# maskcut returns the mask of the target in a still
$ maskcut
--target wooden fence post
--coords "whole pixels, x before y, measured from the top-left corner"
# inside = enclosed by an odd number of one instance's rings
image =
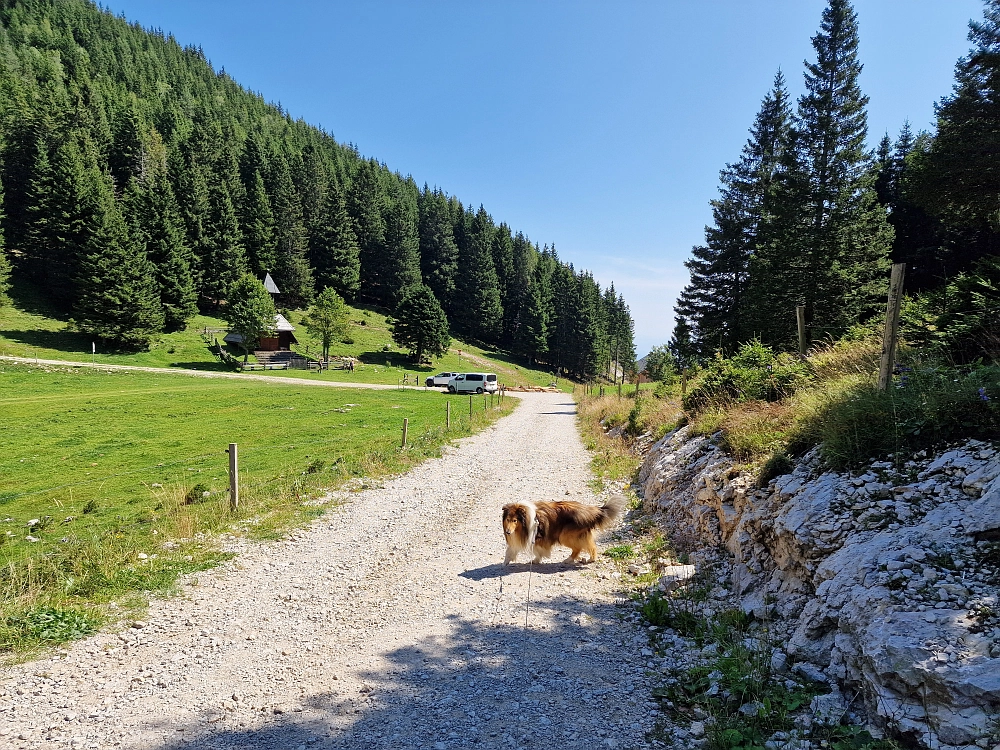
[[[451,413],[451,402],[449,399],[446,403],[446,429],[450,431]]]
[[[883,338],[878,384],[878,390],[886,390],[891,382],[894,365],[895,352],[898,339],[899,318],[906,263],[897,263],[892,266],[887,306],[885,327]]]
[[[681,375],[681,385],[682,397],[686,395],[687,386],[688,378],[688,372],[687,368],[683,368]]]
[[[231,443],[228,450],[229,458],[230,490],[230,508],[233,512],[237,509],[239,500],[238,469],[238,445],[235,443]]]
[[[470,420],[473,416],[473,397],[470,393],[469,410]]]
[[[403,419],[402,433],[402,437],[401,448],[405,448],[407,443],[408,423],[408,417]]]
[[[806,338],[805,305],[798,305],[796,308],[796,314],[798,334],[798,345],[800,357],[804,359],[806,356],[807,343]]]

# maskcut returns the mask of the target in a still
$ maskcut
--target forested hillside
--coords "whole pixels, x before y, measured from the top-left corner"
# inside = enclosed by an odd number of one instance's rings
[[[884,309],[890,261],[907,263],[906,289],[910,296],[903,314],[904,335],[912,343],[943,344],[950,357],[967,361],[1000,353],[996,322],[1000,313],[1000,19],[1000,0],[986,0],[984,19],[971,25],[969,54],[957,63],[954,91],[938,103],[936,133],[913,133],[906,123],[894,143],[888,134],[874,153],[867,148],[867,98],[859,88],[858,20],[849,0],[830,0],[813,43],[816,60],[806,63],[804,91],[794,106],[781,72],[763,101],[740,157],[721,172],[720,196],[712,202],[713,222],[687,264],[692,278],[678,301],[673,350],[682,359],[703,360],[718,351],[732,355],[743,343],[757,339],[770,346],[792,347],[796,338],[796,305],[805,305],[812,340],[839,339]]]
[[[610,360],[633,361],[632,320],[622,296],[559,258],[554,247],[537,245],[519,232],[441,190],[419,185],[248,91],[210,65],[200,48],[180,47],[171,36],[128,23],[83,0],[0,0],[0,155],[2,160],[4,252],[0,244],[0,297],[10,274],[34,281],[81,329],[126,347],[143,347],[156,332],[180,329],[193,314],[224,308],[230,287],[243,273],[272,274],[282,292],[278,303],[288,309],[305,307],[320,290],[332,286],[342,297],[393,311],[408,287],[423,282],[434,292],[456,334],[586,376],[610,370]]]

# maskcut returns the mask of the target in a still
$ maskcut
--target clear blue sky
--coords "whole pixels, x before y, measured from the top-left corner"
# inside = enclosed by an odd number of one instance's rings
[[[421,0],[335,2],[322,0],[105,0],[104,6],[140,24],[173,33],[180,43],[201,45],[209,59],[243,85],[399,171],[486,209],[538,243],[554,243],[563,259],[593,271],[603,287],[612,281],[625,295],[635,319],[639,355],[670,338],[675,297],[688,278],[683,263],[692,245],[701,241],[721,167],[738,156],[760,102],[780,66],[795,97],[802,91],[803,60],[812,58],[810,39],[819,26],[824,0],[676,0],[640,1],[526,0],[508,2]],[[982,0],[854,0],[860,26],[863,91],[868,95],[871,145],[887,130],[894,136],[907,118],[915,129],[932,127],[934,102],[951,91],[954,62],[968,50],[967,21],[982,17]]]

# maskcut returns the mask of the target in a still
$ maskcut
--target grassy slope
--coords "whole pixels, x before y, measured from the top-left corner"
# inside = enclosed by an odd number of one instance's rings
[[[29,284],[20,282],[14,290],[15,305],[0,309],[0,355],[116,364],[213,370],[227,370],[208,349],[208,343],[222,337],[221,332],[203,338],[204,330],[226,328],[223,321],[207,316],[195,316],[184,331],[161,335],[148,352],[124,353],[91,352],[91,338],[74,330],[64,318],[53,311]],[[277,375],[343,382],[395,384],[407,374],[411,379],[416,373],[421,383],[427,375],[442,371],[488,371],[497,373],[507,385],[547,385],[555,379],[543,370],[528,368],[500,352],[481,349],[454,339],[450,351],[431,365],[415,367],[407,355],[393,346],[386,317],[372,310],[351,307],[349,343],[336,343],[330,352],[336,356],[353,356],[362,362],[354,372],[336,371],[313,373],[306,371],[277,371]],[[293,311],[287,316],[296,328],[299,352],[315,355],[321,348],[319,342],[311,338],[301,322],[305,311]],[[568,389],[572,386],[561,378],[560,385]]]
[[[178,573],[211,565],[220,555],[204,534],[221,529],[267,537],[317,511],[307,498],[353,477],[376,477],[401,470],[439,451],[449,439],[467,434],[502,413],[478,408],[470,421],[466,399],[429,391],[377,391],[301,388],[292,383],[246,383],[137,372],[0,364],[0,600],[6,619],[0,620],[0,650],[22,647],[35,641],[24,619],[48,608],[71,609],[103,602],[140,603],[135,594],[168,587]],[[240,444],[242,506],[234,516],[228,512],[226,445],[232,441]],[[399,450],[402,418],[409,418],[410,448]],[[454,399],[451,433],[444,431],[445,402]],[[204,485],[191,495],[192,504],[184,499],[196,484]]]

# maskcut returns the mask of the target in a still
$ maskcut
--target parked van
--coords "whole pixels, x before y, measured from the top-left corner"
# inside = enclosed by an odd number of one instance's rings
[[[493,373],[464,373],[455,375],[448,383],[448,392],[461,394],[468,393],[494,393],[498,391],[498,382],[497,375]]]

